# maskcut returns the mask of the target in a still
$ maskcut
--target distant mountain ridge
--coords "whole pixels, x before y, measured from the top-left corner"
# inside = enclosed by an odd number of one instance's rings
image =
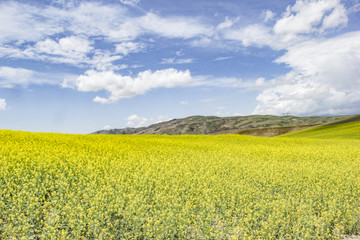
[[[338,116],[314,117],[279,116],[267,115],[253,115],[249,116],[220,117],[212,116],[192,116],[184,118],[176,119],[159,123],[153,124],[147,127],[100,130],[91,134],[131,134],[129,135],[150,134],[176,135],[189,134],[241,134],[259,136],[274,136],[290,132],[330,123],[336,121],[341,121],[351,117],[350,115]]]

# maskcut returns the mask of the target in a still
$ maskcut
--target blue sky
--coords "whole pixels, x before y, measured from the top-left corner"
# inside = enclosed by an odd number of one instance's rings
[[[360,0],[325,0],[270,1],[250,0],[246,1],[224,0],[220,1],[198,0],[132,0],[82,1],[74,0],[10,1],[2,0],[0,4],[0,129],[7,129],[44,132],[87,133],[102,129],[145,126],[156,122],[195,115],[232,116],[236,115],[267,114],[279,115],[286,114],[301,116],[351,114],[360,114]]]

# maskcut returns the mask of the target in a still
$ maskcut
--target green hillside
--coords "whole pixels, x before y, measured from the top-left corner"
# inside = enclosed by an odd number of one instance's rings
[[[311,138],[321,138],[325,139],[328,138],[356,139],[360,139],[360,115],[358,115],[345,120],[344,120],[317,127],[312,128],[296,132],[285,134],[278,137],[298,138],[302,137]]]

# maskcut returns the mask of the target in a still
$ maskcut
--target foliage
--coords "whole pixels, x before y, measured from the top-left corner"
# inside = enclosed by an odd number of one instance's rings
[[[147,136],[101,135],[70,135],[0,131],[0,239],[199,239],[339,239],[344,234],[360,233],[360,140],[341,140],[266,138],[230,135],[222,136]]]

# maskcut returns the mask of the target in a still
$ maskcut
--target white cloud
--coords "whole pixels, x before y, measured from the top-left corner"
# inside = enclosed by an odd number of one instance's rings
[[[65,8],[70,8],[75,6],[78,5],[80,0],[51,0],[51,3],[54,5],[58,5]]]
[[[360,12],[360,3],[356,3],[348,9],[347,10],[348,13],[350,14],[358,12]]]
[[[202,23],[196,18],[184,17],[162,17],[154,13],[150,12],[143,16],[137,17],[129,17],[123,22],[109,31],[108,36],[110,40],[115,41],[127,41],[135,39],[140,36],[145,34],[156,35],[161,37],[172,38],[178,38],[187,39],[201,36],[205,34],[212,34],[213,32],[212,28]]]
[[[56,20],[50,18],[40,9],[33,6],[12,1],[2,1],[0,4],[0,22],[3,24],[0,24],[0,42],[4,43],[9,42],[15,41],[19,43],[31,41],[36,41],[41,39],[45,36],[54,34],[63,31],[63,28],[56,23]],[[41,21],[37,21],[37,19],[41,18]],[[40,18],[36,18],[37,15]]]
[[[258,114],[281,114],[285,112],[301,115],[340,114],[357,113],[360,106],[360,81],[360,71],[358,67],[360,63],[360,32],[353,32],[326,39],[326,35],[336,29],[346,26],[348,20],[346,10],[339,0],[324,1],[320,0],[311,0],[307,1],[297,0],[293,6],[289,6],[286,11],[273,27],[267,25],[263,23],[250,25],[243,27],[234,26],[222,31],[223,37],[229,40],[239,41],[245,46],[256,46],[260,47],[269,46],[276,50],[286,50],[285,54],[277,59],[276,63],[287,65],[292,70],[284,75],[268,81],[263,78],[258,78],[253,84],[239,83],[239,86],[252,90],[263,89],[257,98],[259,103],[253,113]],[[265,23],[268,20],[265,14]],[[216,83],[222,83],[217,79]]]
[[[243,87],[244,85],[242,79],[238,78],[232,78],[228,77],[230,78],[219,78],[215,79],[214,83],[215,83],[221,87],[235,87],[233,88],[239,87]]]
[[[265,79],[261,77],[261,78],[256,79],[255,84],[255,86],[260,87],[264,85],[265,83]]]
[[[212,38],[211,38],[208,36],[203,36],[199,38],[194,40],[191,42],[191,46],[196,47],[207,47],[213,42]]]
[[[297,0],[294,6],[288,6],[286,13],[278,20],[274,26],[274,32],[283,36],[289,39],[296,38],[298,34],[307,34],[315,32],[323,31],[329,29],[339,27],[346,25],[348,20],[347,18],[346,11],[344,7],[339,0],[329,0],[325,1],[313,0],[307,1],[301,0]]]
[[[58,63],[64,63],[81,67],[92,67],[100,70],[111,69],[118,69],[113,64],[114,61],[122,58],[122,56],[108,50],[94,49],[92,45],[93,43],[87,39],[75,36],[72,36],[54,40],[50,38],[38,42],[33,46],[29,46],[23,50],[18,48],[12,47],[7,45],[3,46],[0,45],[0,57],[8,58],[29,59],[40,61]]]
[[[29,58],[41,60],[46,61],[51,61],[57,63],[67,63],[76,65],[82,63],[87,63],[91,61],[87,56],[93,49],[92,42],[84,38],[79,37],[75,36],[70,36],[59,39],[58,41],[48,38],[42,41],[37,42],[34,46],[28,48],[23,51],[23,58]]]
[[[161,62],[161,64],[184,64],[193,63],[194,61],[194,59],[192,58],[185,58],[181,59],[180,57],[180,59],[174,58],[163,58]]]
[[[174,64],[175,62],[175,58],[163,58],[161,62],[161,64]]]
[[[218,23],[217,29],[220,30],[221,30],[232,27],[234,24],[235,23],[239,21],[240,19],[239,17],[233,20],[228,17],[226,17],[224,22],[223,22],[219,24]]]
[[[267,9],[264,13],[263,11],[264,22],[267,22],[273,19],[274,19],[274,18],[276,15],[276,13],[275,13],[268,9],[268,11]]]
[[[157,118],[157,123],[168,121],[170,120],[169,116],[163,115],[159,115]]]
[[[125,42],[115,45],[116,49],[115,51],[120,54],[124,55],[128,55],[130,53],[136,53],[142,51],[145,47],[145,45],[141,43],[131,42]]]
[[[23,59],[30,59],[47,62],[60,63],[65,63],[70,65],[74,65],[78,67],[90,67],[95,68],[98,70],[117,70],[122,69],[126,65],[122,64],[118,66],[113,64],[113,62],[122,58],[122,56],[110,51],[106,50],[98,50],[100,49],[93,50],[87,54],[75,50],[67,52],[65,51],[60,52],[58,43],[50,39],[41,42],[40,46],[36,46],[39,48],[30,47],[24,50],[24,51],[6,46],[7,47],[0,47],[0,57],[5,57]],[[71,54],[72,51],[75,54]]]
[[[120,2],[126,5],[134,6],[140,2],[140,0],[119,0]]]
[[[60,9],[56,8],[50,9],[45,9],[49,14],[53,14],[53,19],[56,20],[56,24],[63,27],[67,31],[72,32],[77,35],[83,35],[88,37],[92,36],[97,37],[101,36],[111,40],[111,35],[110,33],[120,25],[126,22],[130,17],[125,7],[117,5],[103,5],[98,2],[84,2],[76,7],[68,9]]]
[[[164,115],[160,115],[156,118],[152,118],[148,119],[149,118],[139,116],[136,114],[132,114],[126,118],[128,127],[145,127],[155,123],[158,123],[170,120],[170,119],[168,116]]]
[[[43,84],[49,84],[54,85],[63,82],[64,86],[69,87],[72,83],[73,79],[76,79],[74,75],[61,73],[51,72],[52,73],[39,72],[23,68],[17,68],[2,66],[0,69],[0,88],[13,88],[18,86],[25,87],[34,84],[38,85]]]
[[[254,45],[262,47],[267,45],[271,46],[275,48],[279,48],[278,45],[279,44],[277,40],[276,36],[273,35],[270,28],[265,26],[261,24],[254,24],[243,28],[235,29],[228,29],[230,30],[224,32],[225,39],[241,41],[243,45],[247,47],[248,46]]]
[[[109,130],[113,128],[109,125],[107,125],[103,127],[103,130]]]
[[[321,27],[321,31],[324,31],[328,29],[336,28],[340,26],[346,26],[348,21],[346,10],[343,5],[338,4],[332,11],[329,15],[325,16]]]
[[[360,103],[360,67],[360,31],[358,31],[327,39],[310,40],[290,47],[286,53],[275,61],[278,63],[283,63],[288,65],[292,70],[284,76],[274,79],[273,86],[265,89],[261,93],[257,98],[259,103],[254,111],[255,114],[281,114],[285,112],[301,115],[340,114],[355,113],[359,111]]]
[[[118,55],[113,55],[115,54],[111,52],[106,50],[95,50],[93,55],[91,59],[89,59],[87,63],[92,67],[95,68],[100,71],[117,70],[121,69],[126,66],[122,64],[118,66],[114,66],[113,62],[122,58],[122,56]]]
[[[182,49],[176,52],[176,56],[180,57],[186,55],[182,52],[184,51]]]
[[[212,60],[215,61],[222,61],[227,60],[233,58],[233,56],[229,56],[225,57],[218,57]]]
[[[67,37],[59,39],[59,41],[55,41],[49,38],[43,41],[37,42],[35,46],[35,49],[40,53],[44,53],[54,55],[60,55],[69,57],[70,56],[74,56],[77,58],[85,57],[83,55],[88,53],[93,49],[92,44],[89,40],[75,36],[69,36],[71,37]]]
[[[193,63],[194,61],[194,59],[192,58],[185,58],[183,59],[176,59],[175,63],[178,64],[184,64]]]
[[[181,101],[180,104],[185,105],[186,105],[190,102],[186,101]]]
[[[125,6],[111,4],[107,5],[99,2],[79,2],[66,7],[64,1],[56,1],[53,6],[38,6],[13,1],[0,3],[0,22],[7,23],[0,26],[0,57],[22,58],[43,61],[51,61],[57,63],[65,63],[75,65],[83,64],[100,69],[114,70],[112,62],[122,57],[117,55],[124,55],[141,51],[145,48],[144,44],[131,41],[141,36],[150,35],[158,37],[186,39],[200,37],[206,34],[212,34],[212,28],[201,22],[198,18],[184,17],[163,17],[152,12],[139,16],[133,16]],[[95,48],[97,39],[105,40],[116,49],[117,53],[110,53],[103,49]],[[138,0],[121,0],[125,4],[137,4]],[[56,34],[66,35],[60,39],[55,39]],[[72,36],[67,36],[70,32]],[[64,7],[55,7],[61,5]]]
[[[7,106],[6,101],[5,99],[0,99],[0,110],[6,110],[6,104]]]
[[[241,78],[231,77],[219,77],[219,78],[211,76],[204,76],[198,75],[200,76],[195,76],[194,79],[193,86],[210,86],[215,87],[234,88],[245,88],[249,87],[249,83],[245,82],[243,82]]]
[[[138,73],[137,77],[126,76],[110,71],[102,71],[88,70],[85,74],[78,77],[73,84],[76,86],[77,90],[87,92],[92,91],[96,92],[97,91],[104,90],[110,93],[110,97],[106,98],[97,96],[93,101],[105,104],[103,103],[112,103],[117,101],[122,98],[130,98],[138,95],[143,94],[152,89],[164,87],[167,88],[171,88],[179,86],[185,86],[191,84],[192,78],[189,70],[183,71],[179,71],[172,68],[161,70],[153,72],[149,70]],[[68,82],[67,85],[71,85]]]
[[[265,19],[264,23],[257,23],[246,26],[236,26],[224,29],[221,33],[225,39],[239,41],[246,47],[251,46],[256,46],[260,47],[269,46],[276,50],[286,49],[291,46],[300,42],[308,40],[315,36],[325,34],[331,30],[343,27],[347,25],[348,19],[346,10],[339,0],[330,0],[326,1],[322,0],[297,0],[293,6],[288,6],[286,12],[284,12],[282,16],[272,27],[267,24],[266,23],[276,16],[269,10],[263,13]]]
[[[193,18],[185,17],[171,17],[163,18],[153,13],[147,13],[146,15],[141,17],[137,19],[137,23],[147,32],[153,33],[164,37],[173,38],[180,38],[187,39],[203,35],[204,34],[212,34],[213,32],[212,28],[201,23],[197,20]]]
[[[9,88],[20,85],[21,86],[26,86],[30,84],[39,84],[47,81],[38,77],[40,76],[36,77],[37,73],[34,71],[22,68],[15,68],[3,66],[1,67],[0,68],[0,87]]]
[[[147,118],[138,116],[139,115],[134,114],[127,117],[127,125],[130,127],[142,127],[146,126],[149,121]]]

